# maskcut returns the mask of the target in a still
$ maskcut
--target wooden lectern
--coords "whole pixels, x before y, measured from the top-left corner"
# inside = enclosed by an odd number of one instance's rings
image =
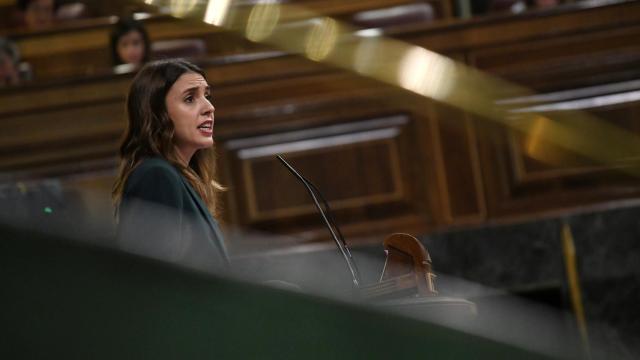
[[[435,276],[432,271],[431,258],[422,244],[412,235],[401,233],[389,235],[383,242],[386,258],[380,281],[376,284],[365,286],[361,289],[361,294],[366,298],[383,298],[413,295],[421,297],[435,296],[437,293],[434,282]]]
[[[363,297],[379,305],[424,316],[431,319],[435,317],[446,320],[464,321],[475,316],[476,312],[476,304],[464,299],[438,296],[435,286],[435,275],[432,270],[432,263],[430,255],[422,244],[412,235],[401,233],[389,235],[383,242],[386,258],[384,267],[378,283],[361,287],[360,290]]]

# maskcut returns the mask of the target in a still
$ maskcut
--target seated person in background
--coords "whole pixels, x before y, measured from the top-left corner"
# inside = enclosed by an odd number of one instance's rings
[[[139,67],[148,61],[150,57],[150,43],[148,35],[142,23],[130,18],[121,18],[115,25],[110,37],[110,43],[113,65],[116,66],[124,64],[130,64],[136,67]]]
[[[8,39],[0,37],[0,87],[13,86],[20,84],[19,63],[19,52],[16,45]]]
[[[22,25],[30,29],[39,29],[51,26],[54,22],[57,5],[55,0],[18,0],[17,4],[20,14]]]

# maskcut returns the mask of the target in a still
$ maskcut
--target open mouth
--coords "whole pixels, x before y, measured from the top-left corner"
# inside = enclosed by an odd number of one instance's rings
[[[198,126],[198,129],[202,132],[208,135],[212,134],[213,132],[213,121],[205,121]]]

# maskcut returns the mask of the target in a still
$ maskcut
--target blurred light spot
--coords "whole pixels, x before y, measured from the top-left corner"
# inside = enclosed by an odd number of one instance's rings
[[[636,90],[622,93],[590,97],[585,99],[578,99],[526,107],[513,110],[511,112],[515,113],[538,112],[560,111],[583,110],[636,102],[640,100],[640,91]]]
[[[323,61],[331,52],[334,49],[338,35],[338,25],[336,21],[330,18],[323,18],[322,20],[315,24],[309,33],[306,40],[305,52],[308,58],[315,61]]]
[[[419,94],[439,100],[447,99],[453,87],[455,68],[454,62],[438,54],[416,46],[409,49],[405,54],[398,69],[398,80],[401,87]]]
[[[434,19],[434,10],[432,5],[425,3],[416,3],[414,4],[405,4],[386,8],[369,10],[358,12],[353,16],[353,20],[357,23],[381,23],[393,21],[397,22],[401,21],[405,23],[410,22],[426,22]]]
[[[47,206],[48,207],[44,207],[43,212],[47,214],[49,214],[53,213],[53,209],[52,208]]]
[[[133,72],[137,67],[137,65],[129,63],[117,65],[113,68],[113,72],[116,74],[120,74],[129,73]]]
[[[398,85],[397,73],[403,59],[403,55],[407,50],[408,46],[400,42],[379,37],[365,37],[359,39],[355,45],[352,58],[353,63],[351,66],[355,71],[363,75],[377,79],[394,85]]]
[[[550,120],[548,118],[541,116],[536,116],[533,120],[533,124],[532,124],[525,143],[526,154],[534,158],[539,158],[538,154],[540,149],[540,145],[544,137],[545,132],[549,125]]]
[[[170,8],[171,14],[177,17],[183,17],[187,15],[190,11],[194,9],[198,2],[198,0],[170,0],[169,6]]]
[[[221,26],[225,23],[229,10],[230,0],[209,0],[207,6],[204,17],[203,22],[216,26]]]
[[[151,15],[150,13],[142,12],[137,12],[133,13],[133,18],[136,20],[142,20],[147,19],[151,17]]]
[[[358,42],[355,53],[353,67],[358,73],[372,75],[375,66],[379,66],[382,65],[380,59],[377,55],[379,53],[380,43],[379,39],[375,38],[367,38]]]
[[[377,37],[381,36],[383,33],[382,29],[377,28],[369,28],[371,29],[366,29],[355,31],[354,35],[361,37]]]
[[[262,41],[270,36],[273,32],[280,18],[280,6],[277,2],[267,0],[257,4],[252,8],[247,22],[246,33],[246,37],[250,40],[256,42]]]
[[[573,147],[580,146],[591,146],[586,143],[581,144],[582,141],[586,139],[575,133],[573,129],[568,128],[559,122],[547,117],[535,114],[531,119],[525,119],[521,130],[524,130],[526,135],[522,144],[522,148],[527,156],[543,163],[557,167],[571,168],[577,166],[584,166],[584,163],[578,158],[576,153],[567,150]]]

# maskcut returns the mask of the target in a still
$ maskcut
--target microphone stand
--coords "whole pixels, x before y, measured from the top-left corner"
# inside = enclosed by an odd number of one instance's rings
[[[307,190],[311,197],[323,220],[346,262],[352,277],[354,287],[359,289],[360,281],[358,270],[347,245],[332,215],[329,205],[318,189],[308,180],[297,171],[280,155],[276,155],[279,161],[297,178],[301,181]],[[318,196],[320,198],[327,210],[326,213],[322,208],[318,200]]]

